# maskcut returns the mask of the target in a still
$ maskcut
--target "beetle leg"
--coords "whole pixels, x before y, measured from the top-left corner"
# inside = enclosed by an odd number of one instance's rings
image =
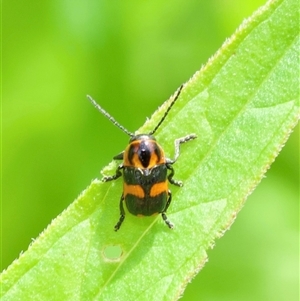
[[[124,155],[124,151],[123,151],[117,155],[112,158],[115,160],[123,160]]]
[[[175,140],[175,156],[173,160],[167,158],[166,161],[166,167],[172,172],[168,175],[168,179],[171,184],[181,187],[183,185],[182,181],[178,181],[173,179],[174,173],[175,173],[173,168],[172,165],[173,164],[175,163],[179,156],[180,152],[180,144],[181,144],[194,139],[198,137],[194,134],[191,134],[186,136]]]
[[[198,137],[194,134],[190,134],[188,135],[187,136],[176,139],[174,143],[175,147],[175,155],[174,159],[170,162],[171,164],[175,163],[179,156],[180,152],[180,144],[187,142],[196,138]]]
[[[170,164],[166,164],[166,167],[171,171],[169,175],[168,174],[168,179],[170,183],[177,186],[182,187],[183,185],[182,181],[174,180],[173,177],[175,173],[175,172],[171,164],[169,163]]]
[[[121,170],[122,168],[123,170],[123,164],[120,164],[117,169],[115,175],[111,176],[104,176],[102,179],[103,182],[112,181],[110,180],[115,180],[121,176],[122,175]]]
[[[172,195],[170,189],[168,192],[168,198],[164,211],[160,214],[162,214],[162,217],[167,226],[171,229],[174,227],[174,224],[167,219],[166,212],[170,204],[172,199]]]
[[[120,200],[120,205],[119,203],[120,209],[120,217],[118,223],[115,225],[114,230],[117,231],[118,231],[122,224],[125,218],[125,213],[123,205],[124,197],[123,193]]]

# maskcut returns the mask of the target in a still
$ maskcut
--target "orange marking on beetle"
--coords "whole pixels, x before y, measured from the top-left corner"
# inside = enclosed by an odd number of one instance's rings
[[[153,197],[154,197],[162,193],[163,192],[167,192],[168,190],[168,185],[167,181],[163,182],[162,182],[154,184],[151,188],[150,192],[150,196]]]
[[[153,152],[151,157],[150,160],[149,164],[149,168],[153,167],[159,164],[165,164],[166,162],[166,160],[164,152],[162,148],[157,144],[158,149],[159,147],[160,153],[160,158]]]
[[[124,183],[124,199],[128,193],[135,196],[139,198],[144,198],[145,196],[145,195],[144,191],[140,185],[128,185]]]

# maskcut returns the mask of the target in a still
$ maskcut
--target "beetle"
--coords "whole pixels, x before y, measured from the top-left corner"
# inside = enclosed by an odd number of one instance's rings
[[[125,218],[124,201],[129,212],[134,215],[139,216],[149,216],[161,213],[162,219],[171,230],[175,226],[168,219],[166,213],[172,199],[172,194],[168,187],[168,180],[171,184],[182,187],[183,183],[173,178],[175,172],[172,166],[179,157],[180,149],[180,144],[187,142],[196,138],[196,134],[191,134],[175,140],[175,155],[173,160],[166,157],[163,149],[157,142],[153,135],[163,122],[182,91],[183,85],[181,85],[160,121],[152,131],[146,134],[139,134],[131,133],[119,123],[96,102],[91,96],[87,95],[88,98],[98,111],[108,118],[111,122],[125,133],[130,136],[129,144],[123,152],[113,157],[114,160],[124,160],[118,167],[115,174],[111,176],[104,176],[102,180],[104,182],[115,180],[123,175],[123,192],[121,196],[119,205],[120,211],[120,215],[119,220],[113,230],[118,231],[122,224]]]

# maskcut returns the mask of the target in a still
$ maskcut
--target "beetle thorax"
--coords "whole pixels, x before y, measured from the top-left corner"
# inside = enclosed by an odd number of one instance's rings
[[[130,139],[129,144],[125,150],[124,157],[124,166],[128,166],[140,168],[144,169],[148,169],[153,167],[159,164],[163,164],[166,162],[164,153],[162,149],[158,144],[153,136],[149,135],[137,135]]]

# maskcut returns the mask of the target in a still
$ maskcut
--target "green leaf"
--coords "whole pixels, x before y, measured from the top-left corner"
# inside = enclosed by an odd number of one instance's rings
[[[185,183],[183,188],[172,187],[173,199],[167,215],[175,225],[175,230],[169,230],[160,217],[139,218],[128,214],[119,232],[114,232],[113,228],[119,217],[119,201],[122,189],[122,179],[108,183],[95,180],[31,245],[1,276],[1,300],[142,300],[173,300],[179,297],[188,282],[202,267],[207,259],[206,252],[231,224],[247,197],[259,182],[287,139],[300,114],[299,103],[299,6],[296,0],[269,1],[249,19],[243,23],[233,37],[227,41],[214,57],[186,84],[178,101],[157,133],[157,139],[171,159],[174,154],[173,140],[191,133],[197,133],[198,139],[182,145],[180,158],[175,165],[176,177]],[[148,131],[156,125],[166,108],[165,103],[138,132]],[[118,163],[114,162],[104,169],[105,174],[113,174]]]

